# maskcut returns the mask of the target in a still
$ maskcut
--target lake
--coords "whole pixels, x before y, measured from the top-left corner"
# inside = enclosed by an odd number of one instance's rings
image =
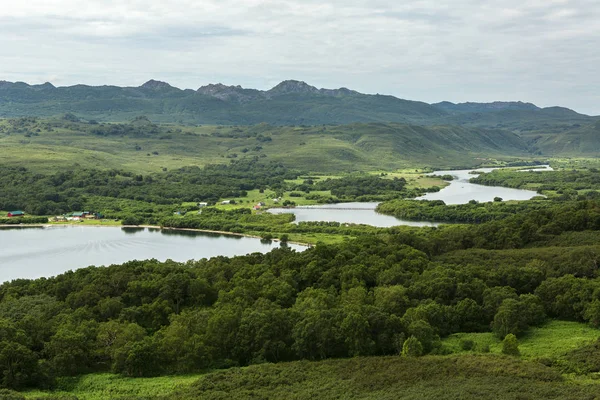
[[[136,259],[150,259],[183,261],[221,256],[234,256],[257,252],[265,253],[280,246],[280,242],[266,242],[255,238],[184,231],[136,228],[66,226],[52,226],[54,227],[20,228],[0,228],[0,282],[20,278],[33,278],[54,276],[71,269],[75,269],[91,265],[102,265],[119,264]],[[291,244],[287,246],[300,251],[307,247]]]
[[[320,221],[346,223],[364,224],[383,228],[401,225],[414,226],[436,226],[440,224],[434,222],[401,220],[394,217],[374,212],[378,202],[359,202],[354,203],[345,203],[297,207],[288,209],[280,208],[275,208],[269,209],[270,213],[276,214],[293,213],[296,218],[295,223],[301,222]]]

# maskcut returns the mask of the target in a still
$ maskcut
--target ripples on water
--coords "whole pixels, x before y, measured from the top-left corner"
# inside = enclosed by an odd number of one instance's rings
[[[150,259],[183,261],[221,256],[234,256],[257,252],[267,252],[279,246],[279,242],[266,242],[255,238],[185,231],[137,229],[112,227],[57,226],[53,227],[29,229],[19,228],[0,229],[0,282],[18,278],[32,278],[55,275],[65,271],[91,265],[104,265],[119,264],[135,259]],[[302,250],[306,247],[289,244],[294,250]]]

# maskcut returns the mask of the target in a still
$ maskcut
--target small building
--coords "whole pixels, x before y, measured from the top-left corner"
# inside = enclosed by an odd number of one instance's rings
[[[198,207],[200,208],[207,207],[208,205],[208,203],[206,202],[200,202],[199,204],[198,202]]]
[[[258,204],[256,205],[254,205],[253,208],[255,210],[260,210],[262,207]]]
[[[222,205],[227,205],[231,204],[231,200],[224,200],[226,201],[222,201],[221,204]]]
[[[67,217],[66,217],[62,215],[58,215],[60,216],[55,216],[52,220],[55,222],[65,222],[67,221]]]
[[[25,216],[25,213],[22,211],[11,211],[13,212],[8,212],[7,217],[21,217]]]

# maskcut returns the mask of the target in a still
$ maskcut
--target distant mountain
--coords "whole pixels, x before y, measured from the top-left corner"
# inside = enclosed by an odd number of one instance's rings
[[[500,102],[500,101],[489,103],[481,103],[469,102],[456,104],[451,102],[443,101],[445,102],[436,103],[432,105],[441,109],[449,113],[473,113],[492,112],[508,110],[526,110],[528,111],[537,110],[541,109],[532,103],[516,102]]]
[[[30,85],[20,82],[0,82],[0,117],[31,116],[52,116],[67,113],[73,113],[80,117],[102,121],[127,121],[138,115],[146,115],[156,122],[173,122],[197,124],[254,124],[264,122],[280,125],[300,125],[341,124],[359,122],[387,122],[426,123],[447,115],[445,111],[422,102],[404,100],[391,96],[361,94],[346,88],[334,89],[319,89],[304,82],[292,80],[284,81],[267,91],[215,84],[203,86],[196,90],[181,90],[165,82],[151,80],[138,87],[96,86],[78,85],[66,87],[55,87],[50,84]]]
[[[98,86],[77,85],[66,87],[56,87],[49,83],[38,85],[29,85],[25,83],[0,81],[0,117],[37,116],[54,116],[71,113],[81,118],[102,121],[128,121],[140,115],[147,115],[152,121],[188,124],[250,125],[264,122],[276,125],[310,125],[388,122],[422,125],[457,125],[490,129],[504,129],[516,132],[528,132],[560,126],[559,132],[576,124],[583,125],[593,123],[595,119],[568,109],[558,107],[540,108],[530,103],[516,102],[470,103],[457,104],[445,102],[432,105],[422,102],[400,99],[393,96],[363,94],[346,88],[332,89],[320,89],[301,81],[286,80],[266,91],[219,84],[210,84],[196,89],[179,89],[159,80],[151,80],[138,87]]]

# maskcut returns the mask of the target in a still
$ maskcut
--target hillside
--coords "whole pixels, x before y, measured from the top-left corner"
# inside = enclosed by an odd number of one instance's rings
[[[522,138],[530,144],[540,150],[543,154],[553,156],[585,156],[596,157],[600,152],[600,121],[590,124],[583,125],[576,124],[560,130],[537,130],[521,133]]]
[[[203,165],[211,163],[229,163],[230,159],[259,158],[281,162],[289,167],[307,171],[330,172],[388,169],[430,165],[445,167],[478,165],[481,157],[528,157],[532,154],[527,143],[514,134],[503,131],[447,126],[419,126],[389,123],[361,123],[338,126],[300,127],[283,127],[265,124],[242,127],[208,126],[195,127],[156,125],[143,116],[125,124],[101,124],[77,120],[72,114],[56,119],[23,118],[0,121],[0,164],[17,165],[43,170],[67,167],[76,163],[84,167],[107,168],[123,168],[133,171],[155,171],[191,165]]]

